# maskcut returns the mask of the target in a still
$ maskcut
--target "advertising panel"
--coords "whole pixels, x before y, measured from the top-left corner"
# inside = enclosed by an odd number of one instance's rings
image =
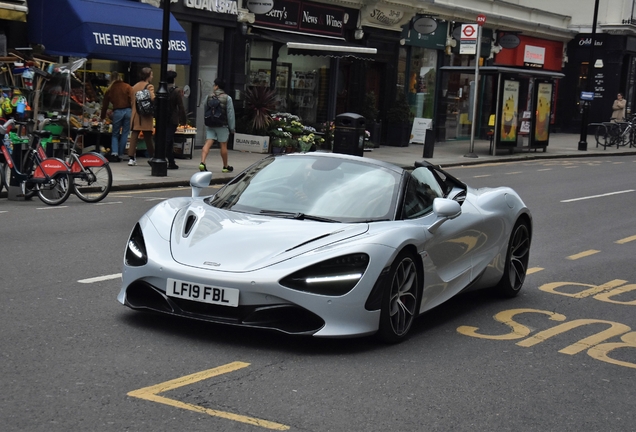
[[[534,142],[541,143],[547,143],[549,136],[549,130],[551,115],[553,83],[539,83],[537,87],[537,93],[535,105],[536,107],[536,113],[534,133]]]
[[[503,88],[503,101],[501,109],[501,119],[500,142],[508,144],[516,144],[517,140],[518,130],[517,132],[518,116],[519,90],[519,81],[505,80]]]

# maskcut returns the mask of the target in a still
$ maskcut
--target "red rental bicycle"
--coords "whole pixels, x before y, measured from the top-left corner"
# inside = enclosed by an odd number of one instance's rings
[[[89,152],[79,155],[72,144],[69,155],[66,158],[66,162],[70,169],[71,175],[73,182],[73,191],[81,200],[91,203],[99,202],[107,196],[112,186],[112,171],[106,158],[100,154],[95,152]],[[82,136],[86,129],[82,128],[78,130],[78,135]]]
[[[42,136],[48,136],[51,132],[43,131],[33,131],[32,136],[25,163],[21,168],[23,170],[18,172],[11,154],[5,145],[4,140],[0,140],[0,150],[4,157],[7,172],[1,178],[6,181],[10,173],[20,186],[25,197],[29,197],[36,193],[43,202],[48,205],[59,205],[67,200],[71,192],[71,176],[69,168],[60,158],[45,158],[41,160],[36,149]],[[9,131],[11,126],[15,123],[12,118],[0,126],[0,135],[4,135]],[[9,181],[4,184],[9,191]]]

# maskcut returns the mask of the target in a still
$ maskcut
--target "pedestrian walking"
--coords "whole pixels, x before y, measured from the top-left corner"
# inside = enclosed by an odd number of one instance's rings
[[[173,151],[174,147],[174,138],[178,125],[185,125],[187,122],[187,118],[183,100],[183,90],[175,85],[174,82],[177,75],[176,71],[168,71],[166,77],[169,94],[169,117],[166,129],[166,156],[168,160],[168,164],[167,169],[178,169],[179,165],[176,165]]]
[[[614,102],[612,107],[613,113],[612,111],[611,121],[625,121],[625,115],[626,101],[623,97],[621,93],[618,93],[617,98]]]
[[[153,76],[152,68],[146,67],[141,70],[140,77],[140,81],[132,87],[136,102],[132,104],[131,126],[132,132],[130,139],[128,166],[133,166],[137,165],[136,158],[137,144],[140,132],[143,132],[144,139],[149,156],[153,158],[154,152],[153,132],[154,126],[154,114],[149,110],[147,106],[153,106],[155,101],[155,96],[154,87],[151,83]],[[141,108],[145,106],[145,112],[141,112]]]
[[[132,107],[134,100],[133,88],[127,83],[122,80],[122,77],[116,70],[111,73],[111,83],[105,93],[102,105],[101,116],[102,121],[106,118],[108,108],[112,103],[112,131],[111,152],[109,158],[109,162],[121,162],[120,154],[124,156],[130,130],[130,126],[132,111]]]
[[[210,149],[214,142],[218,140],[220,147],[220,153],[223,165],[222,172],[227,173],[233,171],[233,167],[228,164],[228,159],[227,144],[230,133],[234,133],[235,127],[235,115],[232,98],[224,92],[225,84],[223,79],[217,77],[214,82],[213,91],[208,97],[205,108],[206,114],[211,113],[212,120],[206,119],[206,140],[201,153],[201,162],[199,166],[200,171],[207,171],[206,163],[206,159]]]

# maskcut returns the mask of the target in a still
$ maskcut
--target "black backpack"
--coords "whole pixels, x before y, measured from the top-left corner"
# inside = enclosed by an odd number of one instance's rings
[[[219,97],[215,94],[213,94],[208,96],[205,107],[204,116],[204,122],[206,126],[210,127],[214,127],[227,126],[228,122],[226,112],[221,105]]]
[[[147,88],[149,84],[147,84],[143,90],[137,91],[135,95],[136,101],[136,108],[139,115],[145,116],[150,115],[154,115],[154,102],[151,98],[150,92]]]

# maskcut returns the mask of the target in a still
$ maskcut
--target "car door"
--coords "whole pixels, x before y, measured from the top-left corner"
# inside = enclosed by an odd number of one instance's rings
[[[473,254],[484,244],[483,231],[483,217],[477,208],[465,200],[462,204],[460,216],[446,221],[433,232],[428,229],[438,218],[433,211],[433,200],[443,196],[441,188],[434,177],[420,170],[429,171],[424,168],[418,168],[410,174],[410,179],[406,188],[403,213],[405,219],[416,220],[421,226],[425,240],[419,247],[424,267],[424,287],[422,301],[422,311],[429,309],[443,302],[465,288],[472,281]]]

